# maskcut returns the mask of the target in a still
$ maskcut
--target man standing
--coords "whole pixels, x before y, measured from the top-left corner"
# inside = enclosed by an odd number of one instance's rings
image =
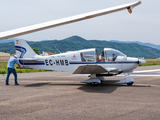
[[[16,71],[14,67],[15,62],[19,67],[21,70],[20,64],[19,66],[16,54],[15,56],[9,59],[7,67],[7,74],[6,81],[6,85],[9,85],[9,77],[11,73],[13,73],[15,82],[15,85],[19,85],[17,81],[17,75]]]

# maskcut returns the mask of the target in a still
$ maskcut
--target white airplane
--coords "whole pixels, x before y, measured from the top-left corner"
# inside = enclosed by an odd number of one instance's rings
[[[133,79],[129,76],[129,72],[131,72],[139,65],[145,64],[147,62],[146,61],[135,58],[128,57],[124,54],[117,50],[109,48],[104,48],[104,56],[105,60],[103,61],[99,61],[98,58],[98,53],[96,48],[75,51],[48,56],[43,56],[37,55],[27,43],[23,40],[15,40],[15,46],[17,57],[18,55],[19,62],[22,67],[30,69],[31,68],[39,69],[52,70],[71,72],[73,72],[73,74],[90,74],[90,78],[88,80],[82,81],[80,82],[85,83],[98,84],[105,80],[104,76],[111,76],[123,73],[125,73],[125,79],[116,83],[128,84],[126,85],[131,85],[134,83],[134,79]],[[70,17],[39,24],[26,27],[8,31],[0,33],[0,40],[1,40],[26,34],[46,29],[53,27],[55,27],[66,24],[83,20],[88,19],[102,15],[108,14],[114,12],[120,11],[126,9],[127,9],[129,13],[132,13],[132,9],[142,3],[140,1],[132,3],[118,6],[106,9],[96,11],[83,14]]]

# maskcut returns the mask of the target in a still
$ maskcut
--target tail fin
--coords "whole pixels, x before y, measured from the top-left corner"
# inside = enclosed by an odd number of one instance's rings
[[[37,55],[33,50],[26,42],[26,41],[22,39],[17,39],[19,40],[14,40],[15,46],[16,54],[18,58],[31,58],[36,56]]]

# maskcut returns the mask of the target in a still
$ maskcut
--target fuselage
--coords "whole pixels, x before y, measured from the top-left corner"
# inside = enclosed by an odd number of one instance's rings
[[[53,70],[70,72],[74,72],[79,66],[88,65],[98,65],[103,67],[104,68],[116,68],[120,71],[125,72],[129,72],[136,68],[137,67],[139,63],[139,59],[138,58],[134,58],[128,57],[122,53],[116,50],[112,49],[104,49],[105,54],[107,55],[108,54],[108,57],[105,57],[106,58],[105,61],[101,61],[101,63],[98,59],[98,55],[97,50],[93,48],[94,49],[89,49],[77,51],[70,52],[59,54],[48,56],[40,56],[38,55],[34,57],[38,60],[29,61],[25,60],[19,60],[19,63],[25,68],[32,68],[49,70]],[[106,52],[112,52],[115,54],[117,54],[116,59],[115,58],[114,62],[110,56],[109,58],[109,53]],[[118,55],[119,53],[119,57]],[[98,71],[97,72],[98,74]]]

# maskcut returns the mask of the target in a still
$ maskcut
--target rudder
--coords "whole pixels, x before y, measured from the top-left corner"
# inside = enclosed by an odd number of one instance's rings
[[[37,55],[33,50],[27,43],[26,41],[22,39],[17,39],[19,40],[14,40],[15,46],[16,54],[18,58],[31,58],[36,56]]]

